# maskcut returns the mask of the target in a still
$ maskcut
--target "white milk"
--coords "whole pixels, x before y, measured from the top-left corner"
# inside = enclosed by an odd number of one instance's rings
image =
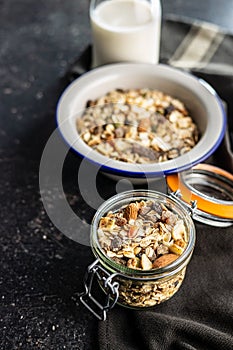
[[[157,63],[159,59],[160,36],[161,18],[161,9],[159,0],[152,0],[153,8],[152,11],[149,2],[142,0],[111,0],[100,3],[95,9],[90,11],[91,24],[93,39],[93,67],[108,63],[124,61],[129,61]]]

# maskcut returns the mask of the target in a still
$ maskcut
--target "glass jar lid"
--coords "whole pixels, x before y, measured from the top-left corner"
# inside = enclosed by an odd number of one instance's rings
[[[167,184],[170,191],[174,192],[179,190],[181,195],[181,200],[187,204],[191,201],[197,201],[197,208],[193,215],[193,219],[210,225],[226,227],[233,224],[233,176],[229,172],[209,164],[200,164],[185,172],[184,172],[167,176]]]

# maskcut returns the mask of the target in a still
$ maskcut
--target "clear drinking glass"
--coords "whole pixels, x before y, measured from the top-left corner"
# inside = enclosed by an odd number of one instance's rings
[[[93,43],[93,67],[110,63],[128,61],[154,63],[158,63],[159,58],[161,19],[161,7],[160,0],[91,0],[90,5],[90,19],[92,31]]]

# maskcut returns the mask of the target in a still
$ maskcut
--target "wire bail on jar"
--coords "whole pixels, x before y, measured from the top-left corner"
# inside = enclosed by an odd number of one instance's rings
[[[170,193],[169,196],[177,200],[178,199],[181,204],[188,210],[191,217],[193,217],[197,208],[197,200],[191,200],[189,205],[181,200],[182,196],[181,192],[179,189],[175,191]]]
[[[84,283],[85,291],[79,294],[79,298],[83,305],[89,309],[98,319],[103,321],[106,320],[106,316],[107,312],[114,307],[118,299],[119,293],[118,291],[119,283],[115,281],[113,283],[112,280],[118,273],[113,274],[109,274],[99,263],[99,258],[92,263],[92,264],[88,266],[86,273],[84,277]],[[108,293],[106,293],[106,300],[103,306],[92,294],[92,288],[95,276],[98,281],[105,283],[104,284],[104,288],[108,289]],[[99,313],[93,308],[95,307],[99,309]]]

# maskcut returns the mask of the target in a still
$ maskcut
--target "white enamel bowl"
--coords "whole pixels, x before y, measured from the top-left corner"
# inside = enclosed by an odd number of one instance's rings
[[[57,124],[61,134],[65,141],[75,152],[89,161],[100,167],[102,172],[116,179],[127,178],[131,180],[135,183],[140,183],[166,175],[183,171],[207,159],[218,147],[225,133],[226,121],[225,112],[221,101],[219,97],[212,87],[204,81],[197,78],[192,75],[166,65],[158,65],[138,63],[118,63],[97,68],[85,74],[69,85],[62,95],[58,103],[57,110]],[[88,100],[96,99],[108,92],[117,88],[123,89],[136,88],[141,88],[158,89],[181,100],[186,106],[199,129],[201,134],[201,138],[195,147],[185,154],[174,159],[160,163],[146,164],[131,164],[114,160],[102,155],[97,152],[92,150],[88,145],[83,142],[76,129],[76,118],[81,116]]]

